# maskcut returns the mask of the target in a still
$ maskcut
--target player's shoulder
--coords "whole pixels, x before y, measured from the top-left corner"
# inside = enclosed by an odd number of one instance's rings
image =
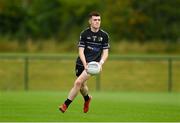
[[[105,36],[109,37],[109,34],[107,32],[102,29],[100,29],[100,32]]]
[[[90,28],[88,28],[84,29],[83,31],[81,31],[80,35],[85,35],[90,32]]]

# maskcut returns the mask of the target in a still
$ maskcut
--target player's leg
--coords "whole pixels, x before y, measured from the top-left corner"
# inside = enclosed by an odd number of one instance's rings
[[[63,112],[65,112],[68,107],[70,104],[74,99],[77,95],[80,90],[80,89],[82,85],[90,76],[91,75],[87,74],[88,73],[84,70],[79,77],[75,80],[73,88],[70,90],[67,100],[64,102],[65,103],[58,108]]]
[[[86,81],[82,83],[80,91],[82,95],[84,98],[84,99],[88,100],[88,92],[87,81]],[[77,77],[81,75],[81,74],[84,70],[84,67],[79,65],[76,65],[75,72],[76,70],[76,75]]]
[[[85,81],[82,85],[80,90],[81,94],[83,97],[87,95],[88,95],[88,90],[87,81]]]
[[[86,81],[90,76],[91,75],[87,74],[88,73],[84,70],[80,76],[78,77],[74,83],[74,85],[70,92],[68,96],[68,99],[72,100],[70,101],[74,100],[74,99],[77,95],[81,88],[81,86],[85,83],[83,82],[87,82]]]
[[[88,90],[87,81],[85,81],[82,85],[80,90],[81,94],[86,102],[87,101],[88,101],[90,97],[88,94],[89,93]]]
[[[80,90],[81,93],[84,98],[84,105],[83,109],[84,113],[87,113],[89,109],[89,105],[92,98],[93,97],[88,95],[88,90],[87,81],[83,83]]]

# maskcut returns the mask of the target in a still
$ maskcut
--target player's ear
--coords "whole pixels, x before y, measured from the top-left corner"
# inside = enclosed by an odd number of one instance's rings
[[[89,22],[90,26],[91,24],[91,17],[88,22]]]

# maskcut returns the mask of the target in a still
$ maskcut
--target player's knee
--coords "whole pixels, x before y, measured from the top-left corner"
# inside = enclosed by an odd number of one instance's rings
[[[75,86],[80,89],[82,84],[81,81],[77,80],[76,82],[75,80]]]

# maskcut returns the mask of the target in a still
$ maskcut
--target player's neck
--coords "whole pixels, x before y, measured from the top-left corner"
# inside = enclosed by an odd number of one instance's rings
[[[99,28],[96,28],[90,27],[91,31],[94,32],[98,32],[99,30]]]

